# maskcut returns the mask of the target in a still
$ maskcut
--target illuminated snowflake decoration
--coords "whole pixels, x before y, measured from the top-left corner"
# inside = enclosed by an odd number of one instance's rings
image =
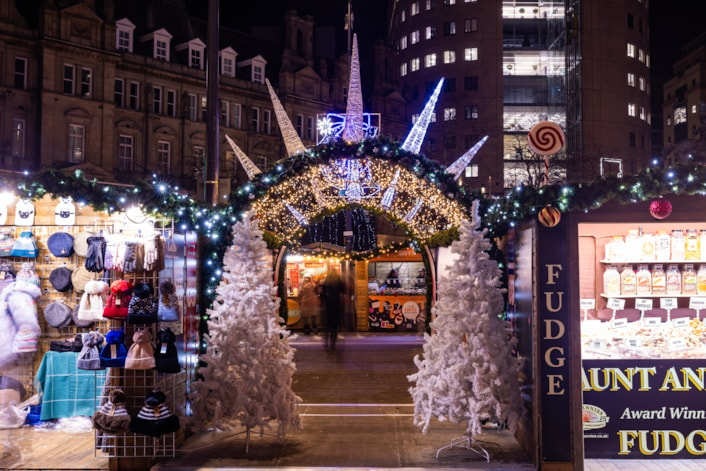
[[[359,202],[364,199],[370,198],[376,195],[380,192],[380,185],[374,181],[370,168],[368,167],[367,160],[355,159],[338,159],[329,167],[322,167],[321,171],[324,181],[330,186],[338,190],[338,196],[342,197],[350,202]]]
[[[346,118],[346,114],[328,113],[324,115],[320,115],[317,119],[317,128],[319,135],[319,139],[317,144],[325,144],[340,140],[345,129]],[[379,131],[380,113],[363,113],[362,129],[365,139],[375,139],[378,135]]]

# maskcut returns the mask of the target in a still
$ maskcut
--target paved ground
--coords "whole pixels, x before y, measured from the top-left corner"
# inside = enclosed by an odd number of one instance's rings
[[[428,434],[424,435],[413,423],[412,414],[413,408],[408,391],[410,384],[405,376],[416,371],[412,357],[422,351],[422,340],[414,336],[346,334],[336,353],[326,354],[322,341],[305,336],[295,341],[297,369],[292,388],[303,400],[300,410],[303,430],[288,432],[284,445],[272,437],[253,434],[248,442],[244,433],[208,433],[190,438],[177,452],[177,456],[153,466],[153,471],[179,470],[240,469],[244,468],[301,470],[307,469],[446,469],[533,470],[521,448],[507,432],[490,429],[473,444],[489,452],[490,462],[481,455],[463,448],[455,447],[441,451],[437,459],[437,451],[462,434],[463,426],[433,421]]]

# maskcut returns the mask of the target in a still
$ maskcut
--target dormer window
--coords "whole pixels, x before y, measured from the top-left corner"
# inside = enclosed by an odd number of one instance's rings
[[[238,68],[249,70],[249,73],[251,81],[257,83],[265,83],[265,67],[267,62],[262,56],[258,55],[250,59],[237,63]]]
[[[133,40],[135,25],[131,21],[126,18],[116,21],[116,50],[133,53]]]
[[[203,70],[205,62],[204,58],[205,44],[200,39],[196,38],[186,43],[180,44],[174,48],[177,51],[182,51],[187,50],[187,54],[186,58],[188,66],[196,69]]]
[[[231,77],[235,77],[235,66],[237,54],[231,47],[227,47],[219,52],[220,64],[220,71],[221,75]]]
[[[143,42],[152,41],[153,54],[153,58],[169,62],[170,60],[170,48],[172,36],[166,29],[162,28],[139,38]]]

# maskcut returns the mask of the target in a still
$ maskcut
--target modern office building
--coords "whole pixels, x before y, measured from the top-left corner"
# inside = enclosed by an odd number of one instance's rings
[[[636,172],[650,160],[650,92],[648,4],[645,0],[547,1],[419,0],[396,0],[390,23],[390,44],[396,49],[400,89],[410,111],[417,109],[438,79],[444,76],[445,86],[437,107],[436,121],[430,128],[425,154],[446,164],[486,134],[489,138],[462,178],[465,185],[495,193],[519,184],[542,185],[548,176],[550,182],[589,180],[601,174],[623,174]],[[565,149],[547,159],[532,152],[527,144],[527,135],[533,125],[541,121],[553,121],[565,129]]]

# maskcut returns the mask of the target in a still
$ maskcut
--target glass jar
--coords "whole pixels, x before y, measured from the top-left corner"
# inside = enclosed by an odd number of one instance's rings
[[[620,291],[621,277],[615,265],[611,265],[605,270],[603,277],[603,282],[604,294],[607,296],[616,296],[620,295]]]
[[[682,274],[682,294],[692,295],[697,294],[698,290],[698,281],[697,274],[694,268],[694,264],[686,264]]]
[[[605,260],[615,261],[624,260],[624,253],[625,243],[622,236],[613,236],[611,240],[605,246]]]
[[[685,259],[685,241],[684,234],[682,230],[672,230],[671,239],[671,260],[679,261]]]
[[[697,274],[697,280],[698,286],[697,290],[699,295],[706,294],[706,265],[700,265]]]
[[[663,264],[655,264],[652,271],[652,295],[662,295],[666,294],[666,274],[663,268]]]
[[[627,265],[623,269],[620,276],[621,278],[621,295],[635,295],[637,286],[636,281],[636,274],[632,266]]]
[[[625,238],[624,249],[624,260],[640,260],[641,246],[639,233],[637,229],[629,230]]]
[[[701,256],[699,244],[699,237],[697,231],[694,229],[690,229],[686,231],[685,244],[685,260],[698,260]]]
[[[640,237],[640,261],[654,261],[656,256],[655,245],[655,239],[652,233],[643,233]]]
[[[656,260],[661,261],[665,261],[670,260],[671,254],[671,237],[666,231],[662,230],[657,232],[655,236],[655,248]]]
[[[638,268],[636,275],[636,295],[647,295],[651,294],[652,279],[651,274],[646,264],[641,264]]]
[[[671,295],[676,295],[681,294],[682,284],[682,275],[677,265],[675,264],[670,264],[666,272],[666,294]]]

